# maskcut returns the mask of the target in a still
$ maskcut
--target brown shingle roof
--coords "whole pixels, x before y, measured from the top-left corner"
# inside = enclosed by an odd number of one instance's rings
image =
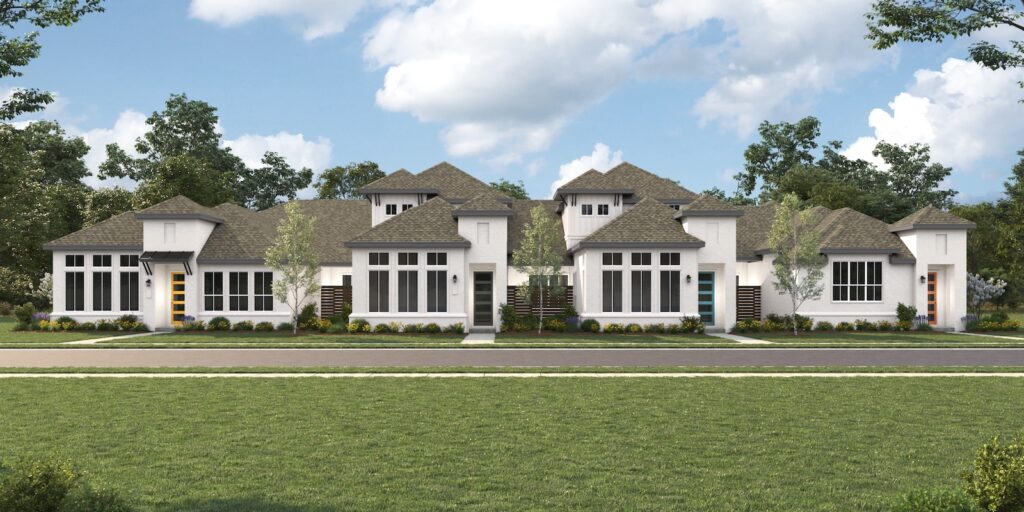
[[[972,229],[976,227],[976,224],[960,217],[933,207],[929,206],[921,209],[891,224],[889,227],[891,232],[896,232],[915,229]]]
[[[512,216],[512,211],[507,203],[501,200],[505,197],[495,191],[491,191],[480,194],[455,208],[453,215],[457,216]]]
[[[540,206],[544,208],[555,222],[560,238],[564,239],[564,227],[562,223],[561,218],[557,211],[561,201],[553,200],[514,200],[511,207],[513,212],[513,216],[509,218],[507,226],[508,237],[507,248],[509,254],[513,253],[521,245],[523,236],[523,230],[531,219],[533,208]]]
[[[315,217],[314,228],[314,249],[322,265],[351,265],[351,252],[344,243],[369,229],[371,225],[371,206],[367,200],[348,200],[318,199],[320,200],[298,200],[303,214]],[[282,204],[258,213],[259,222],[264,225],[264,229],[269,229],[271,239],[276,236],[277,227],[286,214]]]
[[[611,193],[625,193],[632,192],[632,187],[607,178],[606,175],[594,169],[590,169],[557,189],[556,194],[604,192]]]
[[[577,244],[575,248],[606,247],[701,247],[705,245],[703,241],[685,232],[681,224],[674,219],[675,210],[653,199],[645,198],[630,209],[605,225]]]
[[[737,243],[736,256],[738,261],[752,261],[760,259],[756,252],[767,245],[767,237],[774,219],[776,203],[773,202],[755,206],[742,206],[744,215],[736,220],[736,237]]]
[[[178,195],[157,204],[136,212],[136,218],[141,219],[184,218],[196,218],[213,222],[223,222],[222,218],[218,217],[214,209],[203,206],[182,195]]]
[[[214,228],[197,258],[199,263],[216,262],[248,262],[257,263],[263,261],[266,250],[271,244],[276,233],[276,223],[268,222],[261,215],[246,208],[230,203],[224,203],[212,209],[225,221]]]
[[[697,199],[698,195],[675,182],[652,173],[627,162],[623,162],[605,173],[606,177],[613,183],[633,189],[634,201],[638,201],[642,198],[652,198],[669,204],[683,204]]]
[[[424,182],[419,176],[415,175],[404,169],[403,168],[372,182],[360,189],[361,194],[389,192],[430,193],[439,193],[438,189]]]
[[[718,199],[711,195],[703,194],[691,202],[680,207],[679,212],[674,216],[677,218],[703,216],[733,216],[738,217],[744,214],[743,210]]]
[[[64,236],[43,245],[44,250],[109,250],[120,249],[141,251],[143,246],[143,222],[135,218],[135,212],[126,212]]]
[[[484,193],[495,192],[490,186],[447,162],[442,162],[421,172],[417,176],[421,181],[438,189],[441,196],[450,201],[456,202],[465,201]],[[506,201],[510,200],[506,196],[498,195]]]
[[[458,233],[457,221],[453,216],[454,206],[438,196],[421,205],[401,213],[356,236],[345,244],[349,247],[405,247],[428,246],[467,247],[471,244]]]

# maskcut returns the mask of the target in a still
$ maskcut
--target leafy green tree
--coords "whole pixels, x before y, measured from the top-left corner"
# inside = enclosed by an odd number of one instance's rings
[[[378,165],[371,161],[353,162],[344,166],[338,166],[324,170],[319,177],[315,185],[319,199],[350,199],[360,197],[359,190],[366,185],[381,178],[385,177],[385,173],[381,171]]]
[[[103,221],[119,214],[134,210],[135,194],[121,187],[116,187],[99,188],[92,191],[89,196],[85,214],[85,225],[91,225]]]
[[[872,6],[872,10],[867,14],[868,38],[876,49],[887,49],[901,42],[942,42],[948,38],[955,39],[971,35],[987,28],[1006,28],[1024,32],[1024,3],[1014,0],[878,0]],[[970,45],[969,54],[973,61],[991,69],[1003,69],[1024,66],[1024,41],[1014,40],[1003,46],[986,41],[980,41]]]
[[[930,160],[930,147],[924,144],[898,145],[880,141],[873,151],[874,155],[882,158],[888,167],[888,171],[884,173],[886,186],[898,200],[904,203],[902,213],[909,214],[927,205],[946,210],[953,206],[953,197],[958,193],[953,190],[939,188],[943,181],[950,176],[952,169]]]
[[[725,191],[717,187],[712,187],[703,191],[701,195],[707,195],[736,206],[743,206],[756,204],[756,200],[748,196],[743,196],[737,190],[732,196],[728,196]]]
[[[543,206],[535,206],[530,213],[530,219],[523,229],[523,238],[521,244],[513,253],[512,262],[516,270],[528,276],[526,282],[518,287],[517,293],[522,300],[532,303],[535,298],[539,301],[538,333],[542,328],[545,290],[549,295],[561,293],[562,288],[560,282],[561,266],[565,256],[565,243],[559,232],[555,221]]]
[[[761,141],[750,145],[744,152],[745,165],[744,171],[735,175],[739,192],[745,195],[751,195],[760,181],[762,193],[770,193],[775,190],[785,173],[795,166],[811,164],[814,160],[813,152],[818,146],[817,139],[820,134],[820,121],[813,117],[806,117],[795,123],[782,122],[773,124],[767,121],[762,122],[758,129]]]
[[[104,11],[99,0],[2,0],[0,4],[0,26],[3,30],[0,34],[0,79],[11,77],[19,77],[23,75],[21,70],[41,54],[41,45],[38,41],[38,32],[34,31],[18,35],[11,35],[3,32],[22,32],[28,27],[42,29],[54,26],[70,26],[88,13]],[[23,114],[39,111],[54,100],[52,94],[35,89],[17,89],[11,97],[0,104],[0,121],[10,120]]]
[[[815,300],[821,297],[824,288],[821,282],[824,274],[823,270],[826,260],[819,250],[819,235],[814,227],[818,220],[810,210],[800,211],[799,199],[793,193],[784,197],[776,210],[769,236],[769,247],[774,256],[773,265],[774,285],[780,295],[789,295],[794,316],[793,329],[794,336],[799,334],[795,318],[800,308],[806,300]]]
[[[283,157],[273,152],[267,152],[262,159],[263,166],[255,169],[245,168],[242,172],[240,183],[236,191],[236,202],[257,210],[267,209],[280,203],[280,198],[295,199],[298,191],[309,186],[313,175],[312,169],[304,168],[297,172],[288,164]]]
[[[512,182],[503,178],[495,182],[491,182],[490,186],[497,191],[512,199],[520,199],[525,200],[530,198],[524,184],[521,180],[517,182]]]
[[[299,315],[304,303],[319,291],[319,261],[313,247],[315,217],[303,215],[299,202],[291,202],[285,205],[285,217],[279,224],[275,241],[267,250],[265,257],[266,266],[278,272],[273,281],[272,290],[274,297],[279,301],[287,304],[292,312],[293,334],[297,334]]]

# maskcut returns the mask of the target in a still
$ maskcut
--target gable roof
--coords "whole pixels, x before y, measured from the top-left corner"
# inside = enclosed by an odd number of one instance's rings
[[[272,244],[275,235],[276,224],[267,221],[251,210],[231,203],[224,203],[212,209],[225,221],[214,228],[197,257],[199,263],[215,262],[226,263],[262,263],[267,248]]]
[[[558,209],[561,201],[553,200],[514,200],[511,206],[513,214],[509,219],[507,225],[508,240],[507,245],[507,250],[510,255],[521,246],[523,238],[523,230],[530,221],[532,216],[532,210],[539,205],[549,214],[554,222],[560,238],[564,240],[564,227]]]
[[[212,208],[203,206],[182,195],[178,195],[149,207],[141,210],[135,213],[136,219],[198,219],[216,223],[220,223],[225,220],[218,216]]]
[[[609,222],[578,243],[570,252],[580,249],[587,248],[696,248],[706,245],[703,241],[685,232],[681,224],[674,219],[675,210],[651,198],[645,198],[630,209]]]
[[[675,216],[677,218],[704,216],[709,217],[739,217],[745,214],[743,210],[720,200],[713,196],[706,194],[702,194],[693,201],[680,207]]]
[[[489,191],[484,193],[480,194],[455,208],[453,215],[457,217],[462,216],[484,216],[489,217],[508,216],[512,216],[513,213],[509,205],[501,201],[502,195],[494,191]]]
[[[344,243],[371,228],[371,207],[368,201],[358,200],[316,199],[312,200],[298,200],[301,212],[315,218],[313,248],[322,265],[351,265],[351,251]],[[257,213],[256,221],[270,231],[270,240],[276,237],[277,227],[285,215],[284,204]]]
[[[927,206],[889,225],[890,231],[895,232],[917,229],[972,229],[976,227],[976,224],[967,220],[947,212],[938,209],[931,206]]]
[[[384,221],[354,237],[345,243],[348,248],[361,247],[469,247],[470,243],[458,233],[457,221],[452,214],[455,207],[441,197],[435,197],[422,205],[405,211]]]
[[[684,204],[697,199],[698,195],[671,180],[657,175],[627,162],[623,162],[606,172],[605,176],[614,183],[631,188],[634,197],[626,202],[636,202],[643,198],[652,198],[668,204]]]
[[[362,195],[376,193],[439,193],[438,189],[426,183],[416,175],[404,169],[400,169],[366,185],[359,190]]]
[[[143,247],[143,222],[137,219],[134,212],[125,212],[49,242],[43,245],[43,250],[112,250],[141,251]]]
[[[767,246],[767,236],[771,228],[774,218],[777,205],[774,201],[760,205],[741,206],[744,215],[736,220],[736,257],[738,261],[756,261],[760,259],[758,251]]]
[[[450,202],[460,203],[485,193],[495,193],[499,201],[510,204],[511,199],[497,192],[487,184],[447,162],[441,162],[417,174],[413,174],[403,169],[397,171],[373,182],[360,189],[360,194],[389,193],[416,193],[440,195]]]
[[[556,192],[557,195],[572,193],[632,193],[632,188],[617,181],[607,179],[605,174],[594,169],[590,169],[582,174],[559,187]]]

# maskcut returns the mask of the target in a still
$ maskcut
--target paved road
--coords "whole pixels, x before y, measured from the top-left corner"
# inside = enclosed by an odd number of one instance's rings
[[[363,367],[524,366],[886,366],[1024,366],[1024,349],[766,349],[477,349],[0,349],[0,367],[251,367],[306,367],[329,366]]]

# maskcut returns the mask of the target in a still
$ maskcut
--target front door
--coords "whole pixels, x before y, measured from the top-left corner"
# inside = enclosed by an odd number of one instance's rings
[[[715,272],[698,272],[698,312],[704,324],[709,325],[714,325],[715,321],[715,299],[714,294]]]
[[[493,326],[493,272],[474,272],[474,298],[473,302],[474,308],[473,319],[474,326]]]
[[[185,272],[172,272],[171,275],[170,309],[171,313],[171,323],[175,326],[180,326],[184,320],[185,312]]]
[[[927,283],[927,313],[928,323],[931,325],[937,325],[937,293],[938,287],[937,276],[937,272],[928,272]]]

